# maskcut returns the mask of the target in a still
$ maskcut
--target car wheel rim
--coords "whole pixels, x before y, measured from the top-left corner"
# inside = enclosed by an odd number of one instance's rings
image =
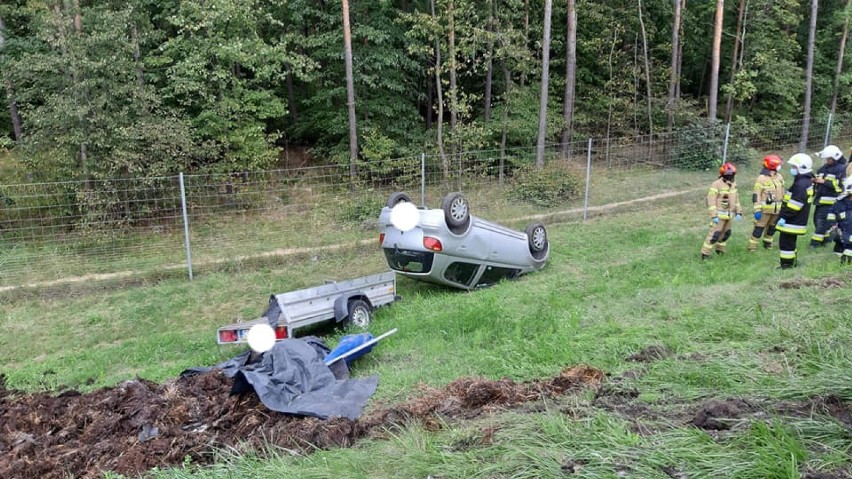
[[[455,220],[460,221],[464,220],[467,215],[467,206],[464,200],[459,198],[452,202],[451,209],[451,215]]]
[[[544,229],[539,227],[534,230],[532,239],[534,248],[537,250],[541,250],[544,248],[546,240],[546,234]]]
[[[356,308],[352,313],[352,323],[357,326],[362,327],[362,328],[367,326],[369,322],[369,315],[367,311],[362,308]]]

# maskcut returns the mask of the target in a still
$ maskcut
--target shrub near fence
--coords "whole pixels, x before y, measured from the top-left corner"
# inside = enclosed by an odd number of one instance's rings
[[[194,267],[218,268],[254,258],[282,260],[311,250],[329,254],[339,246],[362,245],[373,237],[378,210],[392,191],[406,190],[416,202],[436,207],[445,193],[462,190],[469,198],[475,214],[505,223],[526,216],[629,200],[666,191],[684,190],[706,184],[723,157],[743,166],[768,151],[786,154],[797,150],[801,121],[786,121],[755,127],[737,123],[641,136],[599,139],[546,147],[546,170],[534,171],[535,147],[469,152],[448,156],[428,155],[361,164],[357,181],[351,184],[347,165],[332,165],[220,175],[185,175],[183,196],[179,177],[125,178],[69,182],[0,185],[0,288],[102,274],[124,278],[153,273],[187,274],[187,239]],[[852,123],[847,116],[812,121],[808,152],[819,150],[827,141],[826,132],[847,152],[852,131]],[[184,224],[182,209],[186,206],[188,224]]]

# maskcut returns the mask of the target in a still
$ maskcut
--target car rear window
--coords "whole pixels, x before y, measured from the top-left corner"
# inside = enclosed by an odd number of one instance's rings
[[[455,262],[447,267],[444,274],[444,279],[452,282],[461,284],[466,286],[470,285],[479,268],[480,265],[471,263]]]
[[[387,259],[388,264],[391,269],[399,271],[417,273],[430,273],[434,257],[434,253],[409,250],[395,249],[384,248],[384,253]]]
[[[519,269],[505,268],[491,266],[487,266],[477,283],[477,287],[482,287],[492,285],[503,279],[512,279],[517,277],[520,271]]]

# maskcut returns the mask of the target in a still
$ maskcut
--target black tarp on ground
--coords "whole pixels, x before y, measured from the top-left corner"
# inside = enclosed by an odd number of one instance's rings
[[[318,338],[304,339],[287,339],[277,342],[271,350],[265,353],[256,361],[247,364],[251,355],[250,350],[215,367],[234,379],[233,393],[240,394],[254,390],[263,404],[271,410],[294,415],[318,417],[324,419],[335,416],[343,416],[354,420],[359,417],[366,403],[375,391],[378,381],[377,375],[361,379],[337,379],[331,369],[322,362],[329,350]],[[185,371],[182,375],[195,374],[213,368],[195,368]],[[336,361],[335,366],[345,361]]]

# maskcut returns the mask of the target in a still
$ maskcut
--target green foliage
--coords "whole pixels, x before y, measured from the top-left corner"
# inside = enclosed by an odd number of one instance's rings
[[[676,142],[675,155],[671,163],[675,167],[687,170],[711,170],[719,167],[722,162],[722,149],[724,145],[724,126],[715,128],[699,128],[680,130],[675,134]]]
[[[20,147],[10,142],[12,123],[4,105],[0,118],[0,148],[17,148],[30,174],[46,181],[171,174],[180,170],[227,173],[273,167],[283,143],[309,146],[322,163],[349,163],[341,3],[306,0],[131,0],[127,2],[78,2],[54,2],[10,0],[0,5],[0,17],[5,25],[0,64],[4,98],[17,100],[26,141]],[[368,0],[350,4],[359,160],[369,181],[396,170],[374,163],[435,150],[438,73],[443,99],[445,145],[448,154],[498,148],[505,133],[507,147],[530,145],[537,134],[543,6],[538,2],[485,2],[436,0],[434,17],[429,2],[395,2]],[[656,0],[642,2],[650,72],[645,72],[637,2],[578,0],[576,109],[572,123],[574,138],[649,134],[650,130],[646,85],[650,86],[650,106],[655,132],[660,132],[669,107],[674,113],[674,127],[687,127],[705,116],[708,81],[706,62],[712,36],[713,1],[690,4],[683,12],[681,95],[676,105],[666,105],[671,60],[672,2]],[[809,5],[795,0],[749,0],[741,58],[732,59],[734,41],[723,41],[719,93],[733,95],[735,114],[753,124],[801,118]],[[844,0],[826,0],[820,4],[814,73],[813,115],[822,115],[832,93],[839,33],[847,14]],[[565,4],[557,2],[553,14],[547,140],[556,140],[563,126],[562,107],[566,53]],[[838,112],[852,105],[850,73],[841,72]],[[732,36],[740,2],[725,3],[725,33]],[[485,83],[491,78],[491,118],[484,122]],[[683,159],[689,168],[705,168],[712,154],[704,159]],[[687,138],[705,152],[710,141]],[[456,71],[457,87],[450,91],[450,69]],[[450,111],[456,112],[456,126],[449,126]],[[738,68],[732,84],[727,80],[734,65]],[[456,43],[450,52],[451,31]]]
[[[338,220],[345,223],[356,224],[363,224],[367,221],[373,221],[378,217],[379,213],[384,206],[386,199],[377,194],[361,194],[349,198],[344,202],[337,215]]]
[[[560,164],[553,162],[540,169],[530,166],[526,166],[518,170],[514,175],[509,196],[517,200],[541,206],[549,206],[572,199],[579,195],[582,181],[576,173]]]

